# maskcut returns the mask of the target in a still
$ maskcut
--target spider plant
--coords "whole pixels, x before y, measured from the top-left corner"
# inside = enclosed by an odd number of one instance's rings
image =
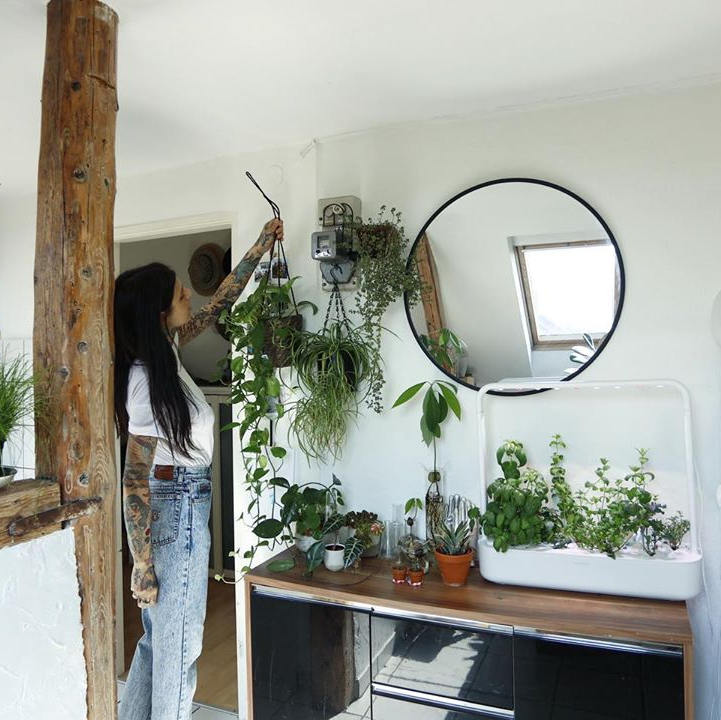
[[[373,374],[372,350],[362,333],[344,319],[327,325],[317,333],[301,333],[295,336],[291,349],[292,365],[296,372],[297,382],[304,394],[294,404],[289,430],[295,437],[300,448],[309,459],[323,460],[330,456],[336,459],[341,455],[349,424],[358,414],[360,404],[365,398],[369,381]],[[359,392],[360,386],[367,389]]]

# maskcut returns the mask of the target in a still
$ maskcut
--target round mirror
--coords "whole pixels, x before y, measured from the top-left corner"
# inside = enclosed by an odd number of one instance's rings
[[[440,207],[423,226],[410,251],[409,266],[415,261],[423,283],[422,301],[410,309],[406,300],[406,314],[418,343],[432,361],[455,380],[475,389],[488,383],[538,379],[569,380],[589,365],[606,345],[618,321],[623,304],[624,272],[620,252],[608,225],[590,205],[575,194],[555,184],[535,179],[511,178],[482,183],[459,194]]]

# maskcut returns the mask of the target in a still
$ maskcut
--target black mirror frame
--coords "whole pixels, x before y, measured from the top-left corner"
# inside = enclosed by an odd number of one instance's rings
[[[513,177],[492,180],[475,185],[455,195],[438,208],[423,225],[410,249],[406,266],[407,272],[412,270],[411,264],[418,244],[426,231],[435,218],[450,205],[464,196],[482,188],[497,185],[520,182],[548,187],[559,191],[574,199],[590,211],[602,226],[606,232],[615,252],[619,271],[619,298],[612,326],[593,356],[576,371],[561,379],[561,381],[569,381],[575,378],[596,360],[610,340],[618,324],[624,304],[625,292],[625,270],[619,247],[614,235],[606,222],[601,216],[588,202],[572,191],[552,182],[532,178]],[[423,344],[413,324],[407,294],[404,294],[404,303],[407,320],[416,342],[431,363],[454,382],[477,392],[481,388],[468,383],[451,374],[436,361]],[[543,389],[512,392],[490,391],[488,394],[514,396],[531,395],[546,391]]]

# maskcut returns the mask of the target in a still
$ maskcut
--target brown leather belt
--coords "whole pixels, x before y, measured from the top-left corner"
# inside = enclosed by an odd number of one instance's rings
[[[174,465],[155,465],[154,472],[154,478],[162,480],[174,480]]]

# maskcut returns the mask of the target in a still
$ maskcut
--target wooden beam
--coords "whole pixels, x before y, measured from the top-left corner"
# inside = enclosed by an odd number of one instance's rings
[[[47,372],[52,390],[49,412],[37,425],[37,444],[41,447],[36,466],[38,476],[58,480],[63,504],[96,496],[102,499],[97,512],[74,523],[88,687],[87,694],[88,716],[96,720],[112,720],[117,712],[114,641],[115,489],[113,407],[113,220],[115,189],[116,48],[117,15],[98,0],[51,0],[47,7],[47,33],[43,87],[35,273],[34,357],[36,372]]]
[[[427,335],[434,340],[438,340],[438,334],[445,325],[445,320],[437,278],[437,272],[431,248],[427,235],[424,233],[417,247],[416,253],[417,257],[417,266],[423,289],[422,296],[422,303],[427,326]]]
[[[45,524],[42,528],[33,528],[20,538],[12,535],[9,531],[10,526],[17,520],[58,506],[60,501],[60,489],[57,482],[46,480],[21,480],[12,483],[0,492],[0,548],[9,545],[36,538],[60,528],[60,521]]]

